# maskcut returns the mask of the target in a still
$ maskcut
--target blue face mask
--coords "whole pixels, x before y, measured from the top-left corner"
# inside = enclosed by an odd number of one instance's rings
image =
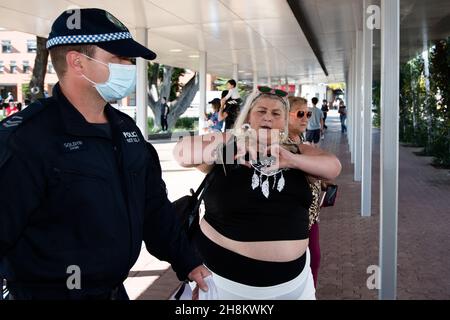
[[[93,84],[96,89],[100,95],[106,102],[110,102],[114,101],[119,100],[130,95],[135,87],[136,83],[136,65],[129,65],[109,63],[109,64],[99,61],[88,56],[83,55],[89,59],[102,64],[109,68],[109,79],[104,83],[96,83],[88,78],[84,74],[83,76],[86,80]]]

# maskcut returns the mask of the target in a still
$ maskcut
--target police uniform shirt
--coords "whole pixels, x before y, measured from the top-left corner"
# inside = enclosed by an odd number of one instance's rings
[[[0,122],[0,271],[12,287],[16,283],[26,287],[30,284],[43,284],[60,288],[65,287],[68,276],[67,271],[70,266],[78,266],[81,272],[82,293],[94,291],[110,290],[124,281],[138,257],[143,239],[149,252],[158,258],[171,263],[179,278],[184,280],[192,269],[201,264],[189,244],[177,221],[171,204],[167,198],[165,185],[161,177],[161,169],[157,153],[151,144],[146,142],[132,119],[108,105],[104,108],[110,130],[90,124],[65,97],[57,83],[52,97],[33,104],[23,111]]]

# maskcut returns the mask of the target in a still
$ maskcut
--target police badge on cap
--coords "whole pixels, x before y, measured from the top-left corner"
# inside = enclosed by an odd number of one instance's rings
[[[148,60],[152,60],[156,58],[156,54],[152,51],[137,42],[133,40],[131,34],[126,26],[110,13],[102,9],[91,8],[87,9],[76,9],[78,12],[71,10],[62,13],[54,22],[47,42],[47,50],[57,46],[70,45],[82,45],[93,44],[115,55],[125,57],[141,57]],[[68,22],[74,14],[78,14],[80,21],[75,27]]]

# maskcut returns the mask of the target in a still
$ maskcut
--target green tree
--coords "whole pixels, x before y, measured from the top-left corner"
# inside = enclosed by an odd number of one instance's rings
[[[420,146],[425,146],[427,138],[427,127],[425,120],[427,119],[425,103],[425,87],[423,79],[423,60],[421,57],[417,57],[400,66],[400,118],[399,133],[401,141]]]
[[[424,154],[435,157],[434,163],[450,167],[450,123],[448,109],[450,98],[450,43],[449,39],[436,41],[428,53],[428,62],[420,55],[401,66],[400,73],[400,140],[414,145],[424,147]],[[429,63],[429,74],[427,74],[426,67]]]
[[[448,110],[450,102],[450,37],[445,40],[435,41],[430,53],[430,81],[431,91],[435,102],[432,109],[434,121],[433,126],[434,133],[432,143],[430,147],[430,152],[435,158],[435,163],[446,166],[450,166],[450,118]]]
[[[377,80],[373,82],[372,91],[372,103],[375,108],[375,110],[373,120],[373,126],[377,128],[380,128],[381,124],[381,116],[380,95],[381,94],[380,87],[381,89],[380,84]]]

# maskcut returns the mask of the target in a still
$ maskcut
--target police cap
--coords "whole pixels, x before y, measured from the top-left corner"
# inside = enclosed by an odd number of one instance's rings
[[[54,22],[46,45],[48,50],[56,46],[71,45],[95,45],[115,55],[125,57],[141,57],[148,60],[152,60],[156,58],[156,54],[152,51],[137,42],[133,40],[131,34],[126,26],[111,14],[105,10],[93,8],[78,9],[68,10],[62,13]]]

